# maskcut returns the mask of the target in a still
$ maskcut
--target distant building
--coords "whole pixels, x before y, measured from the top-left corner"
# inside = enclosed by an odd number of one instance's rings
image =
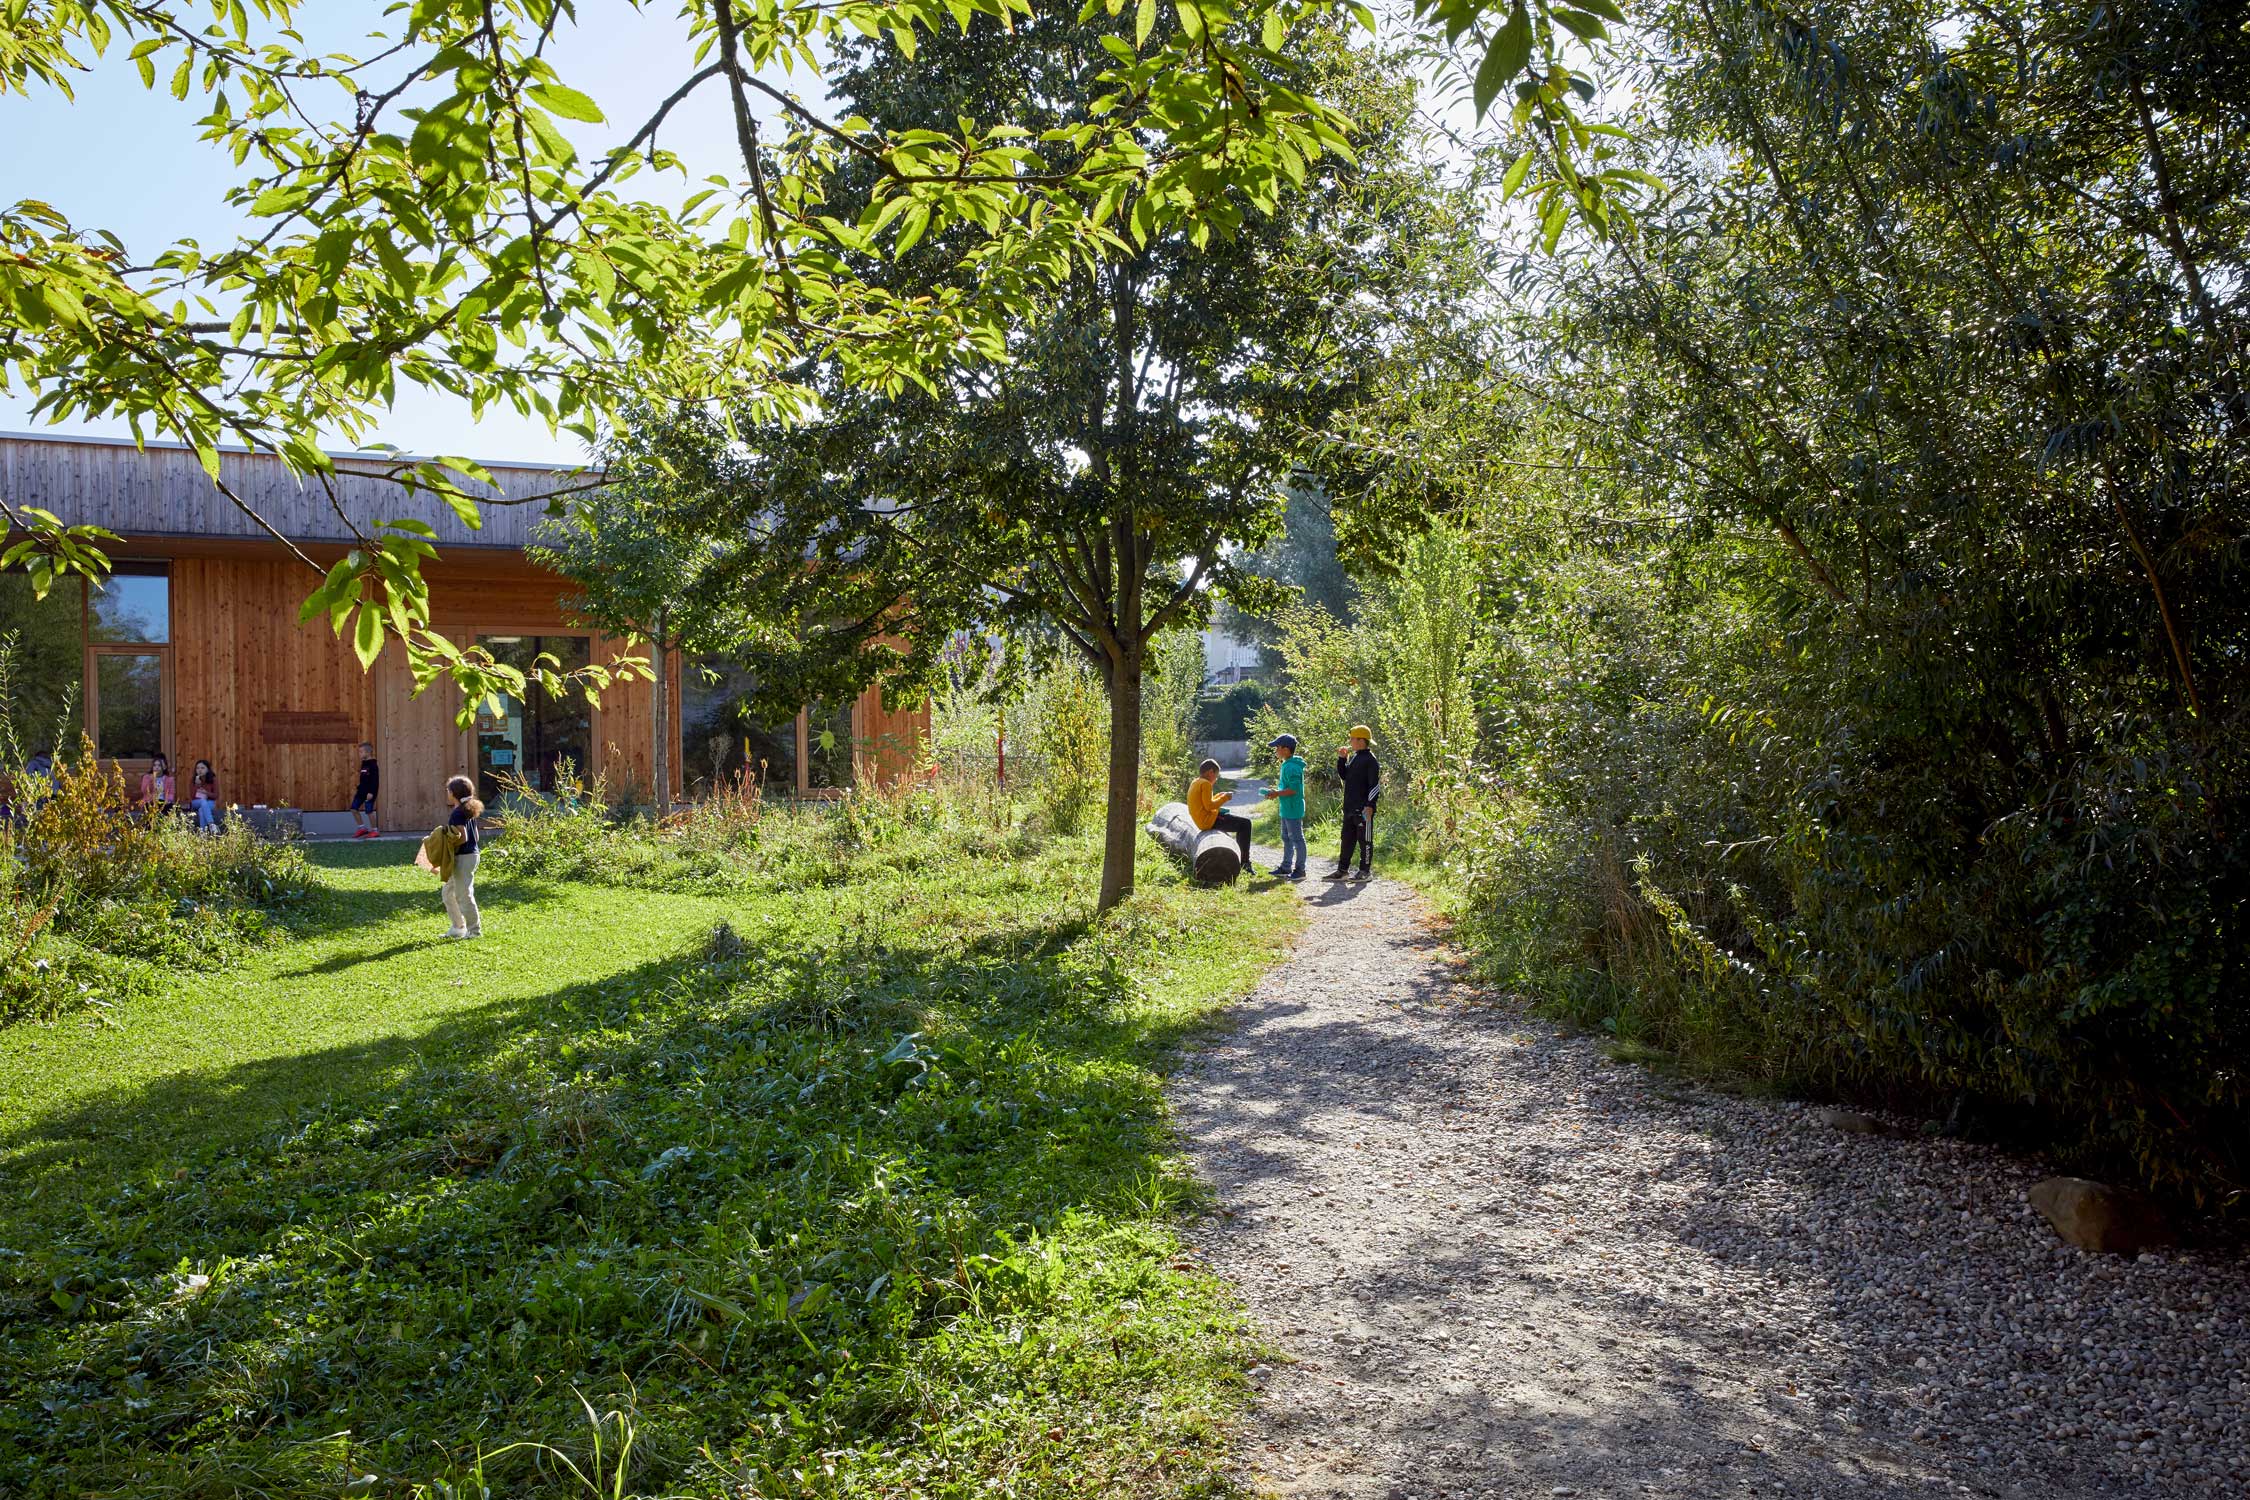
[[[136,776],[161,750],[184,782],[195,759],[212,761],[225,800],[340,810],[350,798],[361,740],[374,743],[383,771],[383,820],[396,827],[428,826],[443,815],[442,783],[456,772],[473,776],[492,795],[510,778],[547,790],[564,762],[618,790],[650,787],[653,696],[645,680],[615,684],[594,706],[578,695],[510,702],[466,731],[455,724],[458,696],[442,681],[418,698],[402,652],[391,646],[369,673],[323,619],[299,624],[299,604],[319,581],[216,490],[186,446],[100,438],[0,435],[0,496],[118,533],[112,578],[95,588],[73,578],[36,602],[24,576],[0,576],[0,628],[19,635],[18,670],[8,693],[19,739],[42,743],[52,722],[26,722],[74,696],[98,755]],[[424,520],[436,530],[441,559],[426,568],[434,628],[519,665],[546,651],[568,668],[648,651],[569,620],[563,604],[571,586],[524,555],[540,505],[489,505],[472,531],[438,497],[411,495],[371,472],[387,456],[339,456],[338,492],[351,515]],[[850,781],[856,760],[887,776],[906,770],[928,725],[927,711],[887,712],[877,691],[770,726],[748,727],[735,707],[746,680],[736,666],[673,662],[674,795],[748,768],[772,790],[815,795]],[[353,540],[322,489],[304,487],[272,456],[229,450],[220,459],[227,485],[323,567],[342,557]],[[490,464],[499,500],[544,494],[568,471],[552,465]]]
[[[1226,686],[1263,677],[1263,660],[1261,650],[1256,644],[1243,642],[1219,629],[1207,629],[1203,635],[1207,687]]]

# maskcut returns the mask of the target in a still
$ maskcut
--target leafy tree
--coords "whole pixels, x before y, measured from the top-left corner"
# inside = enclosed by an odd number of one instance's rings
[[[2241,987],[2250,971],[2242,826],[2250,807],[2250,595],[2242,577],[2250,285],[2230,271],[2249,257],[2250,52],[2231,12],[2189,4],[1981,6],[1934,39],[1926,6],[1731,2],[1663,9],[1670,51],[1637,74],[1634,161],[1671,184],[1658,208],[1515,271],[1513,311],[1484,331],[1418,327],[1394,364],[1399,386],[1345,437],[1382,457],[1403,492],[1448,494],[1486,535],[1485,632],[1506,643],[1488,691],[1488,764],[1528,799],[1522,822],[1477,851],[1486,898],[1575,914],[1545,955],[1561,971],[1602,955],[1589,1015],[1690,1047],[1747,1052],[1777,1078],[1968,1099],[2174,1188],[2227,1198],[2249,1172]]]
[[[671,785],[670,654],[725,652],[742,636],[738,621],[724,610],[681,609],[681,601],[692,598],[698,577],[710,563],[710,549],[682,531],[670,510],[683,485],[696,483],[696,466],[709,450],[672,441],[683,429],[648,420],[644,411],[626,422],[605,455],[605,465],[620,476],[573,499],[564,518],[543,523],[529,552],[534,560],[571,580],[578,590],[564,601],[565,608],[584,623],[652,646],[649,673],[653,693],[651,765],[657,806],[669,806]]]
[[[734,477],[710,491],[697,524],[726,554],[709,596],[762,623],[772,705],[838,695],[879,679],[902,691],[919,683],[951,630],[973,623],[1051,633],[1096,670],[1109,699],[1111,733],[1101,903],[1113,904],[1132,888],[1144,677],[1163,633],[1203,622],[1213,593],[1255,589],[1235,550],[1270,535],[1310,434],[1348,401],[1379,344],[1390,252],[1433,189],[1404,153],[1405,93],[1334,36],[1312,66],[1281,66],[1259,86],[1346,98],[1362,126],[1356,161],[1334,152],[1301,162],[1303,186],[1243,203],[1232,235],[1207,236],[1199,225],[1146,226],[1122,252],[1071,269],[1009,334],[1009,364],[963,371],[936,388],[873,391],[830,362],[806,367],[818,411],[798,423],[742,423],[740,447],[708,460]],[[1021,23],[1016,37],[984,24],[927,45],[913,64],[877,45],[843,45],[834,84],[842,101],[881,130],[905,133],[958,116],[1007,115],[1048,136],[1076,137],[1104,116],[1107,96],[1085,84],[1132,47],[1104,17],[1051,9]],[[905,300],[942,295],[957,275],[961,251],[940,239],[925,257],[867,269]]]
[[[868,37],[908,76],[930,71],[916,51],[976,24],[1017,54],[1030,44],[1031,0],[687,0],[688,48],[671,65],[678,84],[617,149],[591,153],[576,143],[605,113],[547,60],[553,34],[579,23],[570,0],[418,0],[392,9],[361,57],[307,42],[297,0],[21,0],[0,8],[0,92],[70,91],[72,76],[94,67],[134,69],[146,87],[209,101],[199,134],[238,164],[226,202],[252,222],[232,245],[135,247],[34,201],[0,207],[0,381],[23,381],[44,418],[122,418],[136,433],[184,439],[231,502],[266,524],[219,476],[221,441],[278,455],[313,484],[333,478],[323,440],[363,444],[404,385],[535,415],[594,442],[635,393],[744,402],[766,419],[802,410],[811,393],[790,371],[813,357],[837,380],[885,392],[936,389],[960,364],[1004,357],[1015,321],[1088,267],[1154,234],[1226,235],[1344,141],[1350,120],[1332,104],[1288,85],[1284,56],[1347,7],[1332,0],[1249,0],[1239,11],[1195,0],[1159,30],[1155,0],[1143,0],[1115,50],[1089,56],[1082,94],[1105,102],[1055,137],[999,112],[923,117],[908,131],[814,106],[829,57]],[[451,671],[474,701],[521,687],[521,675],[432,633],[420,573],[427,533],[339,507],[359,543],[326,575],[268,523],[265,530],[308,569],[307,619],[325,613],[370,664],[387,639],[403,639],[421,679]],[[634,194],[637,176],[683,170],[660,137],[674,110],[714,88],[729,102],[740,161],[677,207]],[[1567,113],[1570,90],[1538,72],[1532,42],[1553,39],[1549,10],[1516,3],[1501,31],[1502,63]],[[392,479],[442,496],[473,526],[482,471],[464,458],[395,464]],[[82,549],[62,524],[0,496],[10,534],[52,564],[72,565]],[[868,268],[944,243],[951,273],[906,296]],[[1485,0],[1449,0],[1441,14],[1451,35],[1483,35]]]

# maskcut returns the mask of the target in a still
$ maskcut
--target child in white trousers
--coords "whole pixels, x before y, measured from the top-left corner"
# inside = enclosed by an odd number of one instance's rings
[[[475,794],[475,784],[465,776],[454,776],[446,786],[451,809],[448,825],[460,831],[460,843],[455,853],[452,873],[443,886],[444,901],[450,924],[447,938],[464,939],[481,937],[481,915],[474,895],[474,880],[481,844],[481,816],[485,806]]]

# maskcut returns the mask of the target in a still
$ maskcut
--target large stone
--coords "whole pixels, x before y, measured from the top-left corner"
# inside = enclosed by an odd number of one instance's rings
[[[2090,1252],[2132,1255],[2173,1243],[2173,1233],[2156,1206],[2140,1195],[2077,1177],[2052,1177],[2036,1184],[2027,1192],[2030,1203],[2068,1244]]]
[[[1812,1112],[1812,1117],[1816,1123],[1837,1131],[1856,1134],[1880,1135],[1889,1133],[1888,1127],[1879,1118],[1864,1113],[1832,1107],[1817,1107]]]

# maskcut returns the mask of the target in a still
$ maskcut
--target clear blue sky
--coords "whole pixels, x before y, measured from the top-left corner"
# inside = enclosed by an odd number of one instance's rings
[[[208,108],[199,92],[180,103],[163,87],[170,67],[159,68],[159,89],[145,90],[121,46],[74,86],[75,102],[48,93],[0,98],[0,200],[38,199],[52,204],[82,228],[103,227],[117,234],[139,261],[179,238],[195,238],[209,248],[231,241],[244,223],[222,200],[236,172],[229,156],[198,140],[194,123]],[[610,130],[576,126],[581,150],[600,150],[627,138],[692,69],[684,25],[666,0],[637,13],[623,0],[581,0],[579,27],[559,37],[548,55],[566,81],[597,99],[611,120]],[[490,414],[479,424],[460,403],[402,388],[400,403],[379,437],[410,451],[463,453],[486,458],[575,460],[583,456],[575,439],[508,412]],[[660,140],[700,174],[736,167],[730,119],[722,93],[709,90],[672,115]],[[365,36],[381,25],[383,5],[365,0],[311,0],[302,16],[312,46],[367,56]],[[0,431],[47,430],[129,435],[121,423],[35,427],[21,388],[0,394]],[[656,193],[655,180],[643,175],[629,190]],[[793,85],[815,92],[801,76]]]

